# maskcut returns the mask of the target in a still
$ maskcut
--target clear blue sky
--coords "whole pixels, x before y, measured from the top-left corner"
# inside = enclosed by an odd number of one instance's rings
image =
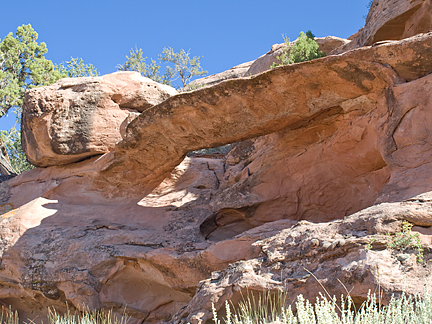
[[[72,1],[58,0],[1,0],[0,40],[10,32],[15,32],[18,26],[30,23],[39,35],[38,41],[47,43],[48,52],[46,57],[56,63],[69,60],[73,57],[82,57],[85,63],[92,63],[102,75],[116,71],[116,66],[123,63],[130,49],[136,46],[143,49],[145,56],[156,58],[164,47],[173,47],[175,51],[190,49],[191,56],[203,56],[200,65],[211,74],[221,72],[241,63],[253,60],[270,50],[272,44],[283,42],[282,33],[295,40],[300,31],[310,30],[318,37],[331,35],[346,38],[358,31],[364,24],[368,0],[331,0],[325,1],[315,0],[305,1],[271,0],[264,1],[252,0],[200,0],[169,1],[159,0],[148,1],[144,0],[76,0]],[[10,118],[0,118],[0,129],[7,129],[11,123]]]

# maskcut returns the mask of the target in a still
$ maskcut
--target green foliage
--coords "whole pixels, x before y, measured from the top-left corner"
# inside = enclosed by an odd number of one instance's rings
[[[20,121],[21,109],[23,102],[25,90],[34,87],[42,85],[47,85],[57,80],[61,77],[61,73],[55,69],[54,64],[49,60],[45,59],[44,55],[47,51],[45,43],[37,43],[38,35],[29,24],[18,27],[15,35],[9,33],[0,44],[0,117],[5,115],[12,107],[17,115],[17,125]],[[8,131],[1,131],[1,138],[4,146],[10,157],[11,164],[18,173],[30,167],[30,166],[21,148],[20,135],[15,126]]]
[[[151,63],[149,66],[146,62],[147,57],[144,57],[142,49],[130,49],[130,56],[126,56],[126,62],[122,65],[117,66],[118,70],[125,71],[136,71],[149,78],[157,82],[169,85],[171,86],[175,80],[180,79],[184,87],[193,77],[207,74],[209,72],[202,70],[200,64],[201,57],[195,57],[190,58],[190,54],[182,49],[177,53],[171,48],[164,48],[162,52],[158,57],[158,62],[151,58]],[[165,66],[164,75],[159,74],[163,63]]]
[[[82,77],[89,76],[91,77],[100,75],[96,68],[91,64],[84,64],[83,59],[81,58],[75,58],[71,57],[71,61],[66,61],[66,65],[62,63],[56,66],[56,70],[60,73],[62,77]]]
[[[130,50],[130,56],[126,56],[126,62],[122,65],[117,66],[118,70],[123,71],[135,71],[141,73],[145,77],[149,78],[157,82],[164,84],[171,85],[171,80],[173,76],[170,69],[165,69],[164,75],[160,75],[161,64],[152,59],[151,59],[151,63],[149,66],[146,62],[147,57],[144,57],[142,49],[135,48]]]
[[[113,314],[112,310],[105,311],[103,310],[98,310],[90,311],[88,307],[84,307],[84,311],[80,313],[71,313],[69,309],[67,309],[67,312],[63,315],[58,314],[54,309],[48,308],[48,319],[50,324],[125,324],[129,321],[129,316],[124,312],[120,320]]]
[[[175,53],[172,48],[164,48],[161,55],[158,57],[164,62],[168,62],[173,64],[174,68],[169,67],[174,79],[180,78],[184,88],[188,82],[189,83],[192,77],[206,75],[208,72],[201,69],[200,62],[201,57],[193,56],[195,57],[190,58],[190,53],[185,51],[184,49],[181,49],[179,53]]]
[[[374,295],[369,294],[367,299],[357,311],[350,296],[346,298],[342,297],[340,307],[337,303],[335,296],[330,300],[321,295],[317,298],[315,303],[311,303],[301,295],[297,296],[295,304],[297,312],[293,312],[291,306],[285,306],[286,302],[275,301],[275,299],[261,298],[257,304],[249,298],[240,302],[237,308],[227,302],[225,304],[227,316],[223,321],[228,324],[265,324],[270,323],[293,324],[392,324],[428,324],[432,323],[432,294],[426,293],[423,298],[418,297],[414,298],[403,295],[398,298],[392,297],[388,305],[384,306],[379,303]],[[220,321],[213,304],[213,320],[216,324],[220,324]]]
[[[20,125],[23,100],[25,91],[30,88],[52,84],[59,79],[65,77],[92,76],[98,75],[95,67],[90,64],[84,64],[82,59],[78,58],[73,58],[65,64],[55,65],[44,57],[48,50],[45,43],[37,43],[38,35],[30,25],[19,26],[15,34],[9,33],[0,43],[0,118],[12,109],[16,115],[16,123],[9,131],[1,131],[1,139],[0,146],[5,148],[10,160],[11,164],[18,173],[20,173],[33,167],[29,162],[22,150],[20,133],[15,126]]]
[[[373,243],[377,241],[378,240],[374,238],[373,237],[367,245],[366,244],[365,250],[368,251],[372,249],[373,247]]]
[[[273,63],[272,68],[277,66],[303,62],[315,59],[326,56],[326,53],[319,50],[319,45],[315,40],[315,36],[310,30],[305,34],[304,32],[300,32],[298,39],[296,40],[294,44],[291,44],[290,40],[284,36],[285,46],[281,55],[277,57],[281,64]]]
[[[45,59],[44,55],[47,51],[46,44],[37,42],[38,35],[29,24],[18,27],[15,36],[11,33],[6,36],[0,44],[0,117],[7,113],[10,108],[22,106],[25,90],[32,87],[50,84],[61,78],[61,73],[55,69],[54,64],[49,60]]]
[[[4,144],[7,153],[10,158],[10,163],[13,168],[18,174],[23,172],[34,168],[34,166],[29,162],[22,149],[21,144],[21,135],[19,131],[13,126],[9,131],[4,130],[0,130],[0,136],[1,140]]]
[[[392,237],[389,233],[388,235],[390,240],[387,244],[388,248],[400,251],[404,251],[410,248],[414,249],[416,252],[417,261],[420,263],[423,262],[423,249],[419,235],[419,233],[412,233],[412,229],[413,225],[407,221],[403,221],[402,225],[402,229],[400,232],[396,232]]]

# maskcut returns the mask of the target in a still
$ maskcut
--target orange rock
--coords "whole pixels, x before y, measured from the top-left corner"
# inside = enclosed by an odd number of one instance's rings
[[[244,74],[244,76],[251,76],[269,70],[274,63],[280,64],[280,59],[276,58],[282,54],[286,47],[284,43],[280,44],[274,44],[269,52],[264,55],[260,57],[252,63],[250,67]],[[341,47],[343,45],[348,43],[348,41],[342,38],[331,36],[325,37],[319,37],[315,39],[319,46],[319,50],[324,52],[328,54],[337,48]],[[294,40],[291,44],[295,44]]]
[[[100,77],[68,78],[60,80],[51,86],[40,88],[33,88],[27,92],[23,109],[22,126],[23,131],[22,144],[28,158],[35,166],[43,167],[76,162],[88,157],[109,152],[113,150],[116,143],[121,140],[120,129],[122,123],[131,113],[144,110],[160,102],[177,93],[174,89],[168,86],[159,84],[149,79],[142,77],[136,72],[118,72]]]
[[[396,1],[390,0],[375,0],[372,4],[364,26],[359,32],[352,36],[352,41],[334,50],[331,54],[339,54],[357,48],[374,44],[378,42],[396,40],[401,40],[422,33],[426,33],[432,30],[432,9],[430,0],[400,0]]]
[[[414,255],[385,249],[386,234],[398,231],[404,219],[412,222],[424,243],[429,244],[431,224],[430,122],[432,60],[428,59],[432,45],[432,34],[424,34],[313,61],[274,69],[253,77],[228,80],[213,86],[173,96],[139,114],[128,110],[152,106],[152,102],[144,103],[140,94],[142,83],[129,80],[134,74],[116,74],[103,77],[61,81],[56,85],[31,91],[27,96],[26,135],[27,151],[31,150],[29,138],[33,136],[48,153],[51,144],[34,129],[37,120],[46,118],[45,134],[51,132],[49,114],[63,114],[66,127],[72,102],[83,104],[76,109],[101,109],[87,122],[90,126],[97,116],[106,116],[106,125],[113,125],[117,143],[106,153],[94,149],[87,160],[71,163],[69,153],[39,160],[41,164],[57,163],[52,166],[34,169],[0,184],[0,204],[5,206],[0,225],[0,301],[20,311],[21,318],[46,319],[46,306],[79,308],[84,303],[93,308],[113,308],[119,313],[126,304],[133,323],[177,322],[182,320],[200,323],[211,317],[211,301],[219,308],[227,298],[238,298],[241,291],[286,288],[293,295],[300,293],[313,300],[321,287],[304,269],[308,269],[319,279],[326,279],[330,293],[339,295],[343,290],[337,279],[344,282],[357,302],[362,302],[379,281],[385,292],[384,299],[403,290],[411,295],[420,292],[425,279],[430,277],[431,248],[425,247],[426,267],[417,265]],[[188,152],[235,142],[232,151],[223,158],[185,157]],[[114,111],[125,111],[120,119],[104,113],[104,104]],[[92,136],[81,142],[91,147],[103,140]],[[55,129],[66,136],[68,128],[61,129],[58,122]],[[138,93],[128,93],[128,81]],[[370,251],[365,247],[377,238]]]

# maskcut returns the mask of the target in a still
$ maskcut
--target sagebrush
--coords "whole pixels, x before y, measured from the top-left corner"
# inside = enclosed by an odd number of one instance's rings
[[[223,319],[226,324],[265,324],[269,323],[294,324],[432,324],[432,295],[427,293],[422,297],[413,297],[403,294],[398,298],[392,297],[388,305],[381,305],[375,295],[369,294],[366,300],[357,310],[351,298],[342,296],[339,305],[335,296],[330,300],[321,294],[313,304],[300,295],[296,298],[294,309],[291,305],[286,305],[280,297],[265,297],[265,292],[264,297],[260,297],[257,303],[249,297],[245,299],[236,307],[226,301],[225,305],[227,316]],[[217,324],[221,323],[213,305],[213,321]]]

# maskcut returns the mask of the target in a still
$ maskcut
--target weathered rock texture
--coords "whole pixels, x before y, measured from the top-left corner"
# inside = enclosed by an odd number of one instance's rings
[[[251,76],[259,73],[264,72],[270,69],[273,63],[280,64],[280,60],[277,57],[283,54],[286,47],[284,43],[280,44],[274,44],[269,52],[255,60],[250,67],[245,73],[244,76]],[[338,48],[350,42],[348,40],[337,37],[331,36],[327,36],[329,37],[315,38],[319,46],[319,50],[324,52],[328,54],[332,52],[337,48]],[[294,40],[291,44],[295,44]]]
[[[55,86],[33,90],[26,97],[24,129],[27,151],[31,150],[29,137],[49,148],[50,122],[38,130],[25,128],[33,125],[31,116],[53,116],[107,107],[125,115],[111,118],[117,138],[106,154],[96,149],[79,153],[85,160],[73,163],[68,154],[47,158],[40,165],[58,164],[45,168],[37,168],[0,184],[0,286],[0,302],[18,310],[22,319],[44,320],[47,306],[54,306],[60,311],[65,310],[65,301],[71,307],[112,308],[120,314],[126,304],[132,323],[149,323],[189,321],[199,324],[209,318],[211,301],[219,308],[225,299],[238,296],[239,291],[287,288],[293,296],[301,292],[311,299],[320,288],[302,267],[312,272],[333,295],[345,292],[335,279],[339,278],[351,291],[357,302],[364,300],[366,292],[379,282],[385,293],[384,298],[401,291],[405,280],[407,294],[422,292],[419,283],[430,280],[432,235],[431,204],[432,181],[429,170],[431,158],[430,119],[432,68],[432,32],[402,40],[354,50],[344,54],[278,68],[250,77],[232,79],[201,89],[173,96],[151,107],[140,94],[143,86],[132,74],[115,74],[99,78],[75,79],[71,87],[61,86],[73,80],[62,81]],[[402,253],[387,249],[384,234],[398,231],[404,219],[416,224],[413,230],[420,233],[425,250],[424,263],[416,264],[412,249]],[[236,143],[225,158],[184,158],[189,151],[227,144]],[[80,143],[90,146],[109,140],[90,137]],[[92,121],[102,113],[86,114]],[[377,238],[369,252],[364,247]],[[133,79],[121,83],[119,76]]]
[[[368,133],[379,128],[387,111],[385,92],[391,85],[416,79],[432,72],[432,59],[428,58],[432,43],[432,33],[427,35],[411,38],[398,43],[392,43],[377,47],[364,48],[338,56],[332,56],[306,63],[280,67],[250,79],[245,78],[230,80],[211,87],[172,97],[151,109],[147,110],[129,124],[125,140],[119,143],[114,153],[106,157],[108,165],[101,176],[115,186],[119,193],[126,190],[131,194],[142,194],[142,191],[134,192],[136,183],[154,184],[161,182],[168,172],[178,165],[187,153],[205,147],[214,147],[285,130],[297,130],[318,120],[326,126],[338,115],[359,114],[366,118],[371,118],[371,122],[367,121]],[[377,107],[381,107],[382,114],[367,114]]]
[[[421,33],[425,33],[432,30],[432,6],[430,0],[374,0],[366,20],[366,24],[353,38],[351,42],[338,48],[329,54],[339,54],[357,48],[374,44],[378,42],[404,39]]]
[[[239,78],[245,76],[245,74],[253,63],[253,61],[249,62],[243,63],[242,64],[235,66],[228,70],[217,74],[212,75],[199,79],[192,81],[183,89],[187,91],[194,90],[201,88],[205,86],[211,86],[226,80]]]
[[[120,128],[125,119],[137,112],[141,112],[177,93],[175,89],[143,77],[138,72],[118,72],[104,76],[93,78],[69,78],[63,79],[48,87],[35,88],[27,92],[25,100],[25,108],[22,119],[22,144],[28,158],[34,165],[42,167],[69,163],[79,161],[87,157],[112,151],[116,143],[121,140]]]
[[[225,300],[239,301],[250,292],[281,291],[288,291],[288,304],[295,302],[296,294],[301,294],[307,299],[313,302],[320,292],[324,295],[323,286],[331,296],[339,296],[346,288],[357,306],[366,301],[371,289],[380,288],[382,294],[380,302],[387,304],[393,294],[399,295],[403,292],[412,295],[422,294],[432,279],[430,270],[423,264],[419,264],[412,250],[403,252],[387,249],[388,238],[386,234],[401,230],[403,220],[408,218],[416,224],[416,217],[409,218],[413,210],[424,215],[430,215],[426,219],[427,223],[420,221],[421,225],[432,226],[431,195],[427,198],[422,196],[422,201],[412,200],[400,203],[383,204],[372,207],[341,220],[328,223],[311,223],[303,220],[273,236],[256,242],[251,246],[261,251],[258,257],[245,261],[240,261],[219,272],[214,272],[210,278],[200,282],[197,292],[190,303],[172,318],[174,323],[203,323],[212,317],[212,302],[217,309],[223,309]],[[423,233],[421,237],[428,247],[424,255],[430,264],[432,260],[432,227],[426,230],[419,228]],[[286,222],[279,224],[280,221],[272,224],[273,228],[278,225],[287,226]]]

